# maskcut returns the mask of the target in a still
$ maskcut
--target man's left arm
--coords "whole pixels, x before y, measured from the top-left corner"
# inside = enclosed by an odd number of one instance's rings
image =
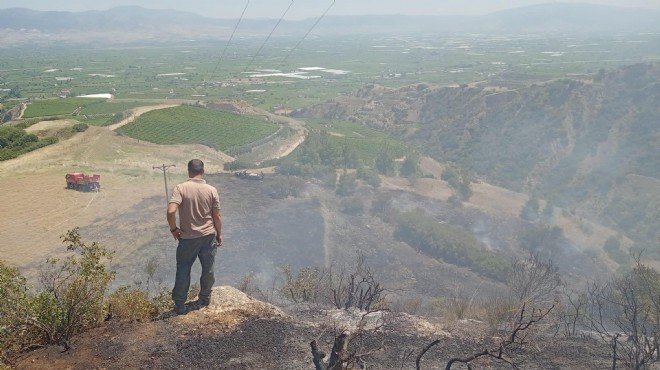
[[[178,209],[178,204],[174,203],[169,203],[167,209],[167,221],[171,232],[175,240],[179,240],[183,231],[176,226],[176,213]]]

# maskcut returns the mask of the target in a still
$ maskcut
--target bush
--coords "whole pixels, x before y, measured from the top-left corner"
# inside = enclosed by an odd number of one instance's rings
[[[87,124],[83,123],[77,123],[72,126],[72,131],[75,132],[83,132],[87,130],[89,126]]]
[[[386,148],[380,152],[376,158],[375,162],[375,166],[378,172],[379,173],[385,175],[391,175],[397,172],[397,165],[395,161],[395,157],[393,153]]]
[[[338,184],[336,190],[336,194],[342,196],[348,196],[354,194],[357,187],[357,183],[355,174],[344,174],[340,176]]]
[[[285,298],[296,303],[321,303],[327,301],[330,289],[325,270],[315,267],[307,267],[303,268],[294,276],[289,265],[285,265],[280,268],[281,272],[284,277],[284,283],[279,289],[280,294]]]
[[[628,256],[621,249],[621,244],[619,240],[615,237],[611,236],[604,242],[603,248],[609,257],[616,262],[620,264],[627,262]]]
[[[496,333],[500,331],[508,329],[509,325],[515,320],[515,316],[519,311],[519,305],[508,298],[504,296],[495,296],[487,299],[487,300],[481,304],[485,311],[485,320],[487,323],[491,332]]]
[[[17,157],[22,154],[53,144],[59,141],[58,137],[52,136],[36,141],[29,141],[27,145],[12,147],[0,147],[0,161],[12,159]]]
[[[78,227],[61,236],[64,243],[68,246],[66,250],[77,253],[62,260],[51,258],[47,259],[47,267],[41,271],[41,281],[44,289],[35,296],[35,300],[37,319],[49,338],[49,342],[67,347],[71,337],[102,322],[105,316],[104,299],[110,282],[114,279],[115,273],[107,270],[106,264],[112,257],[112,253],[99,243],[95,242],[88,244],[82,241]]]
[[[415,153],[406,156],[405,160],[403,162],[399,171],[401,176],[409,178],[412,176],[417,176],[420,174],[419,163],[420,157]]]
[[[114,272],[107,271],[106,264],[113,254],[96,242],[88,244],[81,240],[78,227],[67,232],[62,238],[68,250],[76,253],[64,259],[47,259],[47,265],[41,272],[42,289],[34,294],[29,294],[25,280],[18,271],[0,262],[0,361],[7,362],[18,353],[47,344],[59,344],[68,349],[71,337],[102,322],[105,316],[105,304],[104,299],[109,283],[114,277]]]
[[[239,160],[235,160],[235,161],[224,163],[223,168],[228,171],[232,171],[246,169],[254,168],[259,167],[255,164],[250,162],[241,161]]]
[[[303,188],[304,184],[303,180],[297,177],[282,176],[278,176],[273,179],[267,183],[266,189],[266,193],[273,198],[280,199],[286,198],[290,196],[295,197],[299,195]]]
[[[381,183],[381,180],[377,172],[371,168],[362,166],[358,168],[357,173],[357,178],[365,181],[371,186],[375,188],[379,187]]]
[[[351,197],[353,198],[349,198],[343,199],[340,203],[340,208],[341,212],[352,215],[362,215],[364,212],[364,205],[361,199],[355,197]]]
[[[450,207],[455,209],[462,208],[463,204],[460,197],[454,194],[449,197],[447,201]]]
[[[328,272],[332,295],[332,301],[337,309],[345,309],[356,308],[362,311],[380,310],[387,309],[387,291],[381,284],[374,271],[366,262],[366,256],[361,252],[357,252],[354,266],[350,271],[344,268],[337,272],[330,269]]]
[[[119,288],[108,297],[108,313],[114,318],[131,321],[142,321],[150,319],[152,316],[152,305],[146,292],[138,288],[131,288],[127,286],[123,286]]]
[[[31,316],[30,305],[25,278],[21,275],[17,269],[7,266],[4,262],[0,261],[0,364],[10,362],[12,354],[22,351],[25,348],[29,348],[31,344],[40,344],[39,338],[40,334],[38,329],[28,321]]]

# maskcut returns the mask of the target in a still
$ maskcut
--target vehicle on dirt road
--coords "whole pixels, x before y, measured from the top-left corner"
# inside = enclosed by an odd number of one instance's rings
[[[238,171],[234,173],[235,176],[243,179],[256,180],[263,180],[264,176],[263,172],[258,173],[250,172],[246,171],[248,170],[244,170],[242,171]]]
[[[83,173],[74,172],[72,173],[67,173],[65,176],[66,181],[67,189],[74,189],[80,191],[100,191],[100,175],[95,174],[91,175],[86,175]]]

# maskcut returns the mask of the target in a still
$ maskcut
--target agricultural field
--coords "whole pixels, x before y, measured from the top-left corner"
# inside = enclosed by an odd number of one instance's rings
[[[223,151],[252,143],[265,138],[278,131],[279,125],[265,122],[261,119],[210,110],[204,108],[188,106],[179,106],[170,108],[151,111],[142,115],[133,122],[119,128],[117,132],[133,138],[159,144],[202,144]]]
[[[293,110],[328,100],[369,83],[398,87],[421,82],[444,85],[478,82],[497,85],[505,81],[512,86],[570,76],[583,75],[640,61],[660,61],[657,52],[660,40],[651,33],[596,37],[519,35],[515,36],[463,35],[429,35],[399,38],[363,36],[349,38],[318,37],[305,41],[288,59],[284,59],[295,40],[288,37],[273,37],[257,58],[252,57],[261,44],[261,39],[247,39],[231,44],[226,56],[221,59],[225,42],[194,41],[163,47],[92,49],[75,46],[16,50],[0,48],[0,59],[4,62],[0,73],[0,87],[19,89],[22,98],[44,99],[59,96],[64,89],[74,95],[113,92],[116,99],[125,101],[168,100],[209,100],[238,99],[267,110]],[[28,110],[28,117],[52,113],[47,109],[40,111],[35,107]],[[89,109],[82,114],[95,114],[88,102]]]
[[[80,108],[84,108],[91,105],[103,103],[106,99],[76,98],[54,98],[56,99],[37,100],[29,104],[23,116],[24,118],[43,117],[72,114]]]
[[[100,103],[90,104],[86,104],[82,109],[80,114],[85,115],[110,115],[121,112],[131,109],[143,106],[149,105],[153,105],[153,103],[136,101],[105,101]]]

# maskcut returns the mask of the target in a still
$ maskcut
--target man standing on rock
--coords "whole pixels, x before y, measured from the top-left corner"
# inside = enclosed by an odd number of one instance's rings
[[[189,179],[175,187],[167,208],[167,220],[174,239],[178,241],[176,260],[177,265],[175,283],[172,293],[172,298],[175,304],[175,313],[180,314],[186,313],[186,301],[190,285],[191,267],[198,257],[202,267],[200,281],[199,304],[203,306],[209,306],[212,287],[215,281],[214,276],[214,262],[217,248],[223,244],[221,214],[220,209],[219,196],[216,188],[206,183],[204,179],[204,163],[198,159],[193,159],[188,162],[188,171]],[[176,214],[178,210],[180,226],[176,226]]]

